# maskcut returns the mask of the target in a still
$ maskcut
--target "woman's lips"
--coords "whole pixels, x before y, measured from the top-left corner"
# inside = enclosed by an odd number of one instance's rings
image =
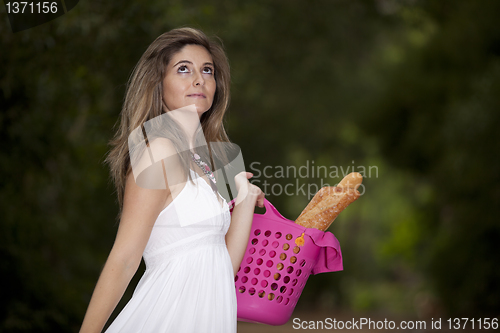
[[[200,98],[205,98],[207,97],[203,94],[191,94],[186,96],[189,96],[187,97]]]

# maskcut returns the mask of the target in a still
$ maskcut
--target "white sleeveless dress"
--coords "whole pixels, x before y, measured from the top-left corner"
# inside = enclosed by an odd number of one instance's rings
[[[225,235],[230,225],[230,214],[227,202],[218,194],[223,202],[222,207],[211,187],[195,171],[189,170],[196,185],[188,181],[182,190],[158,216],[143,254],[146,265],[146,269],[130,300],[106,331],[108,333],[118,332],[191,333],[235,333],[237,328],[236,297],[232,265],[225,242]]]

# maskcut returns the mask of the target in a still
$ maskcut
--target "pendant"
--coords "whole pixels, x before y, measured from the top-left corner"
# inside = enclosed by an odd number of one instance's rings
[[[215,184],[216,182],[216,180],[212,172],[207,164],[201,160],[200,156],[197,154],[195,153],[194,155],[191,151],[191,153],[193,160],[201,169],[209,179],[211,181]]]

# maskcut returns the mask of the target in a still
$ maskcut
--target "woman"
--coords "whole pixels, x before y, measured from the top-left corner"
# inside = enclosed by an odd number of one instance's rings
[[[234,179],[237,192],[236,203],[231,216],[226,202],[215,189],[216,180],[208,167],[214,159],[227,160],[226,152],[217,143],[229,142],[222,123],[229,101],[229,65],[221,47],[207,38],[200,30],[182,27],[163,34],[151,44],[139,61],[130,79],[121,116],[121,125],[112,143],[112,148],[107,158],[116,185],[120,206],[120,222],[115,242],[98,281],[85,316],[80,332],[100,332],[119,301],[144,256],[146,269],[130,301],[106,332],[236,332],[236,298],[233,279],[242,260],[248,239],[255,205],[263,207],[264,193],[247,180],[253,175],[247,172],[239,172]],[[148,167],[141,167],[144,156],[161,156],[166,158]],[[136,150],[142,140],[135,140],[146,132],[144,148]],[[156,121],[167,117],[159,126],[154,126]],[[199,144],[200,139],[206,143],[205,149]],[[150,172],[149,176],[141,178],[142,174]],[[152,180],[157,186],[149,186]]]

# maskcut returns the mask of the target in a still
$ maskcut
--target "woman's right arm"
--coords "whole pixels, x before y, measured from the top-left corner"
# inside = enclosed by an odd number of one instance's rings
[[[103,328],[125,291],[140,264],[143,252],[148,241],[155,222],[159,214],[164,207],[170,195],[169,188],[163,190],[142,188],[136,184],[131,171],[127,177],[125,188],[122,215],[114,244],[98,280],[92,296],[79,333],[101,332]]]

